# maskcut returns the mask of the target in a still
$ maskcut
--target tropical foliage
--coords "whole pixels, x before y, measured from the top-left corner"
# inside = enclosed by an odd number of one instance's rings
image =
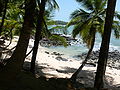
[[[77,37],[75,36],[79,34],[83,41],[88,47],[91,47],[91,45],[93,38],[96,34],[97,32],[101,34],[102,36],[103,32],[104,26],[105,21],[106,5],[107,0],[76,0],[77,2],[82,4],[84,8],[85,9],[81,9],[81,8],[75,11],[71,14],[71,20],[68,24],[68,26],[74,25],[73,33],[73,37]],[[113,25],[113,29],[116,37],[119,38],[120,34],[119,36],[120,31],[119,26],[120,28],[120,22],[117,20],[120,20],[120,18],[118,17],[120,17],[119,13],[116,12],[115,16],[116,18]]]
[[[93,49],[95,41],[96,34],[99,33],[102,37],[104,32],[104,28],[106,13],[106,8],[107,0],[76,0],[77,2],[82,4],[84,9],[81,9],[81,8],[75,11],[71,14],[71,20],[68,24],[67,27],[71,26],[72,25],[74,26],[72,34],[74,38],[79,34],[82,39],[85,44],[86,42],[86,44],[89,49],[88,53],[85,59],[82,63],[82,64],[77,71],[73,74],[71,78],[74,82],[78,74],[82,69],[86,63]],[[120,20],[119,15],[120,17],[119,13],[115,12],[116,20],[114,20],[114,23],[112,27],[113,27],[112,29],[114,32],[115,37],[118,38],[120,37],[119,32],[120,34],[120,22],[117,20]]]
[[[3,42],[4,44],[4,39],[2,42],[2,38],[5,37],[6,39],[10,38],[11,42],[12,40],[12,36],[15,35],[19,35],[19,39],[16,46],[12,48],[16,49],[11,53],[11,54],[10,58],[4,59],[0,59],[0,89],[5,90],[17,90],[17,89],[21,90],[28,89],[35,90],[39,90],[40,88],[36,89],[31,87],[32,86],[31,82],[37,84],[34,86],[39,86],[39,85],[46,89],[54,90],[58,89],[57,88],[56,84],[54,89],[52,89],[48,86],[53,86],[54,83],[58,82],[58,79],[50,79],[42,78],[43,84],[41,81],[35,73],[35,64],[37,52],[39,44],[39,41],[43,38],[52,40],[65,46],[67,46],[66,40],[65,38],[60,36],[61,32],[65,34],[66,32],[66,27],[64,22],[51,20],[55,13],[50,13],[55,11],[54,10],[60,8],[55,0],[0,0],[0,43]],[[94,46],[96,34],[99,33],[102,37],[102,42],[101,46],[97,72],[96,74],[95,83],[94,87],[98,89],[103,88],[103,76],[105,75],[105,71],[107,63],[107,61],[109,46],[111,30],[111,27],[114,32],[115,37],[118,38],[120,37],[120,14],[117,12],[114,13],[116,0],[75,0],[78,2],[82,5],[84,9],[79,9],[75,11],[71,14],[71,20],[67,25],[67,27],[72,26],[74,26],[73,33],[72,32],[74,39],[78,34],[82,38],[84,43],[86,43],[86,44],[89,49],[88,53],[80,68],[74,73],[72,79],[70,80],[75,80],[78,73],[82,69],[90,55]],[[29,71],[24,70],[23,67],[24,62],[27,55],[32,52],[33,51],[31,62],[31,66]],[[35,35],[34,45],[30,52],[26,55],[28,47],[30,38],[31,35]],[[69,87],[70,89],[71,90],[75,90],[72,88],[71,81],[70,83],[67,79],[67,83],[60,78],[60,82],[61,80],[64,85],[64,81],[66,85],[64,88]],[[0,58],[2,54],[2,52],[1,51],[6,49],[6,47],[0,47]],[[27,74],[31,77],[29,78],[25,75],[21,75],[21,73],[27,73],[29,72],[30,74]],[[22,80],[22,83],[17,83],[16,85],[16,82],[21,82]],[[114,22],[113,19],[114,15],[115,17]],[[46,83],[50,84],[51,85],[46,85]],[[106,7],[108,1],[108,5],[106,9]],[[49,51],[45,53],[49,54]],[[59,71],[56,68],[55,71]],[[61,59],[62,57],[57,56]],[[63,60],[62,62],[66,61],[67,60]],[[53,81],[53,84],[50,82]],[[67,66],[67,70],[69,69]],[[58,87],[60,86],[62,85],[58,85]],[[60,90],[63,89],[62,87]],[[112,24],[113,21],[113,26]],[[105,28],[104,26],[105,23]],[[7,50],[10,51],[12,50]],[[32,75],[31,72],[33,73]],[[37,77],[38,79],[35,78]],[[35,83],[37,82],[38,84]],[[22,88],[20,87],[23,86]]]

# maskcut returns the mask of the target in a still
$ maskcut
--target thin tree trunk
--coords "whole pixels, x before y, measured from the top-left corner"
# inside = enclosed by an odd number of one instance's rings
[[[111,33],[111,31],[113,20],[115,10],[116,0],[108,0],[107,10],[106,15],[105,23],[104,32],[101,45],[100,50],[98,63],[97,72],[95,77],[95,81],[94,86],[97,90],[99,90],[104,87],[104,80],[105,72],[107,64],[108,53],[109,49],[109,45]]]
[[[2,18],[2,21],[0,27],[0,34],[1,36],[3,26],[4,24],[5,17],[6,13],[8,0],[5,0],[5,6]]]
[[[20,34],[19,40],[17,44],[16,48],[11,57],[9,60],[9,61],[5,67],[5,68],[2,69],[2,71],[0,71],[1,75],[0,73],[0,86],[8,85],[9,86],[13,86],[11,85],[12,83],[16,78],[17,74],[21,71],[23,63],[25,59],[27,49],[30,37],[31,32],[32,32],[34,17],[34,13],[36,4],[35,0],[26,0],[25,3],[25,13],[23,27]]]
[[[37,26],[35,36],[34,46],[33,51],[31,65],[31,69],[30,70],[34,75],[35,71],[35,64],[37,53],[38,48],[39,44],[39,42],[42,38],[42,33],[41,35],[42,29],[43,25],[42,27],[43,23],[43,19],[45,8],[45,6],[46,0],[41,0],[40,9],[39,16],[38,14]],[[39,1],[38,2],[39,4]]]
[[[82,63],[82,64],[77,70],[71,77],[70,80],[74,83],[76,80],[77,76],[80,72],[87,62],[90,55],[93,49],[95,40],[95,33],[92,41],[92,43],[91,48],[89,50],[85,59]]]
[[[4,7],[3,2],[4,1],[0,0],[0,17],[2,15],[3,7]]]

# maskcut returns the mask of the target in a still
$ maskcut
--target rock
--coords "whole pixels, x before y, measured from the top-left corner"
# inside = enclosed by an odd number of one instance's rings
[[[47,38],[42,38],[44,39],[40,40],[40,45],[45,47],[54,46],[59,46],[63,45],[60,41],[56,40],[52,40]],[[72,45],[72,41],[74,43],[79,43],[80,45],[81,41],[76,39],[69,36],[67,36],[60,34],[55,34],[53,35],[57,35],[65,38],[68,45]]]
[[[49,54],[48,50],[47,52],[46,50],[45,53]]]
[[[65,58],[63,58],[59,56],[54,59],[56,59],[60,61],[62,60],[63,61],[69,61]]]
[[[92,63],[86,63],[86,64],[91,66],[96,67],[96,64]]]
[[[58,52],[54,52],[50,54],[55,55],[57,55],[60,56],[65,54],[56,53]]]
[[[120,64],[120,52],[117,50],[115,50],[108,53],[108,66],[113,68],[120,69],[119,62]],[[99,52],[101,51],[97,50],[99,51],[93,51],[88,60],[88,63],[92,63],[96,64],[98,60],[99,56]],[[80,55],[73,56],[75,57],[83,59],[85,59],[85,58],[87,54],[88,53],[83,53]]]

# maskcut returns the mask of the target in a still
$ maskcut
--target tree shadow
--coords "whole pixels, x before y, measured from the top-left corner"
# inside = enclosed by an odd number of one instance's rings
[[[43,76],[47,76],[55,78],[60,78],[54,74],[52,74],[48,72],[47,71],[47,70],[51,70],[51,71],[53,70],[59,72],[57,73],[72,74],[77,70],[76,68],[66,67],[61,67],[61,69],[57,69],[49,67],[50,66],[46,63],[42,63],[38,65],[36,62],[36,75],[37,73],[38,77]],[[78,88],[89,87],[94,87],[95,73],[94,69],[93,71],[86,70],[82,70],[78,75],[76,82],[74,86],[74,87]],[[120,85],[113,85],[114,81],[114,80],[115,79],[110,76],[106,75],[105,78],[105,88],[109,88],[109,90],[120,90]],[[25,68],[26,66],[29,71],[30,63],[30,62],[25,62],[25,64],[24,62]],[[42,69],[46,69],[45,71]]]
[[[77,69],[69,67],[62,67],[62,70],[58,69],[56,71],[60,73],[66,73],[64,74],[70,73],[74,73]]]
[[[94,87],[95,73],[96,73],[93,69],[92,71],[86,70],[82,70],[78,75],[75,85],[75,87],[80,88],[82,87],[80,86],[85,87]],[[106,75],[105,78],[105,88],[109,88],[109,90],[120,90],[120,85],[113,85],[114,81],[114,80],[115,79],[110,76]],[[57,72],[62,73],[68,74],[69,73],[73,73],[78,69],[67,67],[61,67],[64,69],[60,70],[57,69]]]
[[[48,70],[46,69],[52,70],[56,70],[54,68],[48,67],[46,66],[50,66],[46,63],[40,63],[42,64],[35,63],[35,72],[37,76],[38,77],[43,76],[56,77],[58,77],[56,75],[48,73],[43,71],[43,69],[45,69]],[[25,61],[23,65],[23,70],[28,71],[30,71],[30,64],[32,64],[28,61]]]

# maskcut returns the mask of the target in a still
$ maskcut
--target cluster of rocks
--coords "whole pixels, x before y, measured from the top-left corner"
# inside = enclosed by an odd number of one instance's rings
[[[58,40],[52,40],[45,38],[44,38],[40,41],[40,45],[43,46],[48,46],[46,47],[51,46],[59,46],[64,45]],[[71,45],[71,42],[74,42],[78,40],[73,38],[72,37],[60,35],[60,36],[65,38],[67,42],[68,45]]]
[[[53,52],[51,53],[47,51],[45,51],[45,53],[53,55],[57,56],[56,57],[55,59],[59,61],[68,61],[68,59],[62,57],[62,55],[65,55],[57,52]]]
[[[112,68],[120,69],[120,52],[117,50],[115,50],[108,53],[108,66]],[[97,64],[99,56],[99,52],[101,51],[97,50],[99,51],[93,51],[89,57],[88,62],[89,63]],[[75,57],[80,58],[84,60],[87,55],[87,53],[83,53],[80,55],[75,56]]]

